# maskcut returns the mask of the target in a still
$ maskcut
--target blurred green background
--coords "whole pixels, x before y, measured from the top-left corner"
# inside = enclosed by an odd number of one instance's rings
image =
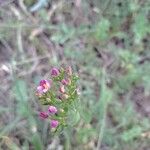
[[[0,89],[0,149],[5,150],[101,150],[150,150],[150,0],[4,0],[0,0],[0,80],[1,84]],[[81,116],[80,121],[72,128],[68,128],[58,135],[54,135],[50,132],[49,121],[41,121],[38,117],[38,112],[43,108],[35,96],[36,87],[40,79],[47,78],[50,76],[50,69],[54,66],[65,66],[71,65],[76,73],[77,71],[80,77],[79,85],[81,90],[80,105],[79,111]],[[76,120],[76,116],[72,115],[72,119]]]

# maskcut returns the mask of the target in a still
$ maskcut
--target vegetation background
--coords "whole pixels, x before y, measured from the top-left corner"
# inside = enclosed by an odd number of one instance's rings
[[[0,149],[5,150],[89,150],[150,150],[150,0],[0,0],[0,80],[1,84],[0,89]],[[50,76],[50,69],[54,66],[61,66],[63,65],[71,65],[75,71],[79,73],[80,79],[79,83],[81,91],[81,103],[79,109],[81,115],[78,123],[79,116],[70,114],[73,123],[76,123],[74,127],[64,130],[62,134],[53,136],[50,132],[49,122],[41,121],[38,117],[38,112],[43,108],[35,96],[35,90],[39,80]]]

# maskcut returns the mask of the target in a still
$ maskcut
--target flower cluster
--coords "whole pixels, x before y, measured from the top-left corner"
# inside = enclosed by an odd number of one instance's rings
[[[47,110],[43,112],[43,111],[39,113],[39,117],[42,119],[50,119],[50,125],[53,129],[57,130],[66,126],[67,126],[68,114],[70,109],[75,108],[74,105],[77,102],[79,94],[79,89],[77,88],[77,84],[78,76],[76,75],[72,72],[72,68],[70,66],[66,68],[57,69],[59,68],[52,68],[50,73],[51,75],[51,79],[47,80],[41,80],[38,86],[37,87],[36,94],[43,105],[47,105],[48,106]]]

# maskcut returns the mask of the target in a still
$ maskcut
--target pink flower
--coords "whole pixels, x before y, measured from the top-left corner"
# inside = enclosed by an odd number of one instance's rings
[[[52,81],[45,80],[41,80],[38,87],[37,88],[37,93],[40,95],[47,92],[50,88],[51,87],[50,82]]]
[[[45,119],[48,118],[48,113],[46,112],[41,112],[40,111],[39,116],[41,119]]]
[[[56,128],[59,124],[60,123],[56,120],[51,120],[50,124],[51,128]]]
[[[54,67],[53,69],[52,67],[51,74],[53,76],[58,76],[59,74],[60,73],[58,69]]]
[[[59,90],[61,93],[65,93],[65,89],[64,85],[61,85],[59,89]]]
[[[69,79],[64,79],[60,82],[64,85],[68,85],[71,84],[71,80]]]
[[[49,106],[48,111],[51,113],[49,114],[53,114],[57,113],[57,108],[54,106]]]

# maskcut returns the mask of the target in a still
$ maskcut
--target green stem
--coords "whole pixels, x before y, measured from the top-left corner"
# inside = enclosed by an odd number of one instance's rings
[[[101,95],[99,99],[99,106],[100,112],[99,117],[100,115],[99,124],[99,130],[98,141],[96,150],[100,150],[101,145],[105,129],[106,124],[107,112],[107,108],[109,103],[112,96],[111,92],[109,90],[106,85],[106,75],[104,67],[102,71],[101,85],[101,89],[100,94],[101,92],[100,96]]]
[[[102,121],[99,132],[98,141],[96,150],[100,150],[101,144],[103,137],[106,123],[107,111],[107,105],[104,109],[104,113],[103,116]]]

